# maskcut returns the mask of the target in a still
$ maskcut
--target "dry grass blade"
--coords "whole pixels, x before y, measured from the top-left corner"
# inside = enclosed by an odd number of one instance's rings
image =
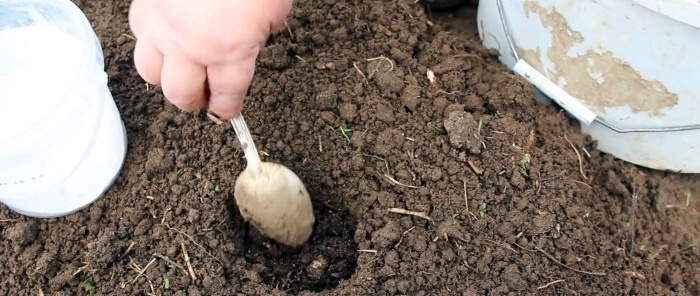
[[[384,56],[380,56],[378,57],[365,59],[369,62],[371,61],[382,60],[386,60],[389,64],[389,69],[382,75],[385,75],[392,72],[394,69],[394,64],[392,60]],[[379,65],[377,65],[374,71],[370,73],[370,80],[374,75],[379,69]]]
[[[390,37],[393,35],[393,31],[392,33],[390,30],[380,23],[376,25],[379,31],[380,31],[386,35]]]
[[[536,289],[539,290],[544,289],[546,288],[557,283],[564,282],[564,280],[562,279],[558,279],[560,280],[556,280],[541,286]]]
[[[402,242],[406,234],[415,229],[415,226],[413,226],[407,230],[403,232],[399,240],[394,246],[394,248],[398,248]]]
[[[286,28],[288,33],[290,36],[291,40],[295,41],[295,37],[287,21],[285,21],[284,24]]]
[[[471,218],[476,220],[477,219],[476,215],[469,210],[468,199],[467,187],[466,180],[463,180],[463,191],[465,207],[466,212],[468,213]]]
[[[192,280],[196,280],[197,278],[191,265],[190,259],[183,240],[180,241],[183,255],[190,275],[192,279]]]
[[[518,253],[517,250],[516,250],[509,245],[510,244],[495,241],[493,240],[487,239],[483,239],[486,241],[496,245],[499,246],[503,247],[513,252]]]
[[[129,246],[128,246],[126,250],[121,256],[122,257],[126,256],[132,249],[135,244],[136,243],[132,241]]]
[[[638,197],[638,193],[637,186],[634,184],[632,197],[631,214],[629,232],[629,240],[628,248],[627,252],[629,253],[629,257],[632,257],[634,253],[635,243],[635,237],[636,229],[635,231],[636,223],[636,213]]]
[[[363,156],[370,157],[384,162],[387,174],[388,172],[389,174],[390,170],[389,165],[386,159],[382,158],[378,156],[364,153],[362,153]]]
[[[576,269],[562,263],[552,256],[540,248],[539,247],[535,247],[536,250],[544,255],[549,259],[556,263],[558,265],[567,269],[580,273],[591,275],[603,276],[607,274],[603,272],[590,272]]]
[[[139,277],[143,275],[148,268],[156,261],[156,258],[152,258],[147,265],[143,268],[137,271],[139,272],[136,277],[132,280],[132,283],[134,283]],[[136,271],[138,269],[132,266]]]
[[[388,174],[384,174],[380,176],[382,176],[395,185],[404,187],[416,189],[419,188],[419,187],[411,185],[407,185],[400,182],[396,180],[391,176]]]
[[[392,213],[407,215],[413,216],[424,219],[429,221],[433,221],[432,220],[426,213],[413,211],[397,208],[391,208],[387,210]]]
[[[634,271],[624,271],[624,274],[630,277],[635,278],[641,280],[645,280],[646,278],[642,273]]]
[[[533,128],[529,133],[525,143],[524,148],[525,153],[529,153],[533,146],[534,146],[535,140],[535,131]]]
[[[214,260],[223,266],[224,264],[216,257],[209,252],[200,244],[195,241],[191,236],[176,228],[172,227],[171,227],[167,224],[162,224],[170,230],[173,230],[189,239],[190,241],[198,247],[206,254],[212,258]]]
[[[588,180],[587,177],[584,172],[583,168],[583,164],[581,155],[578,150],[575,146],[568,138],[565,134],[563,138],[567,141],[574,151],[577,156],[579,165],[579,171],[584,180]]]
[[[218,125],[222,124],[225,122],[223,121],[215,115],[209,112],[206,113],[206,114],[208,118],[209,119],[214,122]]]
[[[477,175],[481,175],[484,171],[484,170],[475,164],[472,160],[468,160],[467,162],[470,167]]]
[[[74,276],[80,273],[86,269],[89,265],[90,264],[84,264],[84,265],[78,268],[72,275]]]
[[[161,259],[165,261],[171,265],[176,267],[182,272],[186,274],[187,274],[187,272],[183,266],[179,264],[168,258],[168,257],[158,253],[154,253],[153,256],[157,258]]]
[[[367,85],[369,85],[369,82],[367,78],[363,72],[361,71],[357,65],[357,63],[353,61],[353,63],[352,64],[355,69],[361,76]]]

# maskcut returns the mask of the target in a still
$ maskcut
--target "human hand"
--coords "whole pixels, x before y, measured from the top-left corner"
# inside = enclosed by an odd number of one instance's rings
[[[129,22],[132,32],[137,39],[134,54],[134,62],[139,75],[148,83],[161,86],[164,94],[167,99],[182,110],[191,111],[205,108],[223,119],[233,118],[240,113],[247,92],[253,77],[257,56],[271,33],[280,29],[292,5],[292,0],[207,0],[203,1],[181,0],[134,0],[131,5],[129,15]]]

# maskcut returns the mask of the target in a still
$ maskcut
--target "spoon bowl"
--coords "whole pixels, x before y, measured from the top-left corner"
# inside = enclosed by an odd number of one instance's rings
[[[244,171],[236,179],[234,191],[234,197],[242,217],[247,222],[263,235],[289,247],[300,247],[310,238],[315,220],[313,209],[309,194],[300,178],[292,171],[281,164],[261,161],[243,117],[240,115],[231,121],[247,160],[247,165]]]

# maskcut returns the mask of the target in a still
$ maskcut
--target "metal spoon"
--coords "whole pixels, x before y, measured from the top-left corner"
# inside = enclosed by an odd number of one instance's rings
[[[245,221],[250,223],[260,233],[282,244],[295,248],[304,245],[311,235],[315,221],[310,197],[303,183],[295,173],[281,164],[261,161],[249,130],[242,114],[230,120],[246,157],[247,165],[236,181],[234,191],[234,196],[240,212]]]

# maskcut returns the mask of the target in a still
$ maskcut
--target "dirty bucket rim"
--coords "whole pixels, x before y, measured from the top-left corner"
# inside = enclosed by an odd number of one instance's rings
[[[685,131],[696,130],[700,130],[700,124],[681,125],[661,127],[637,128],[622,128],[605,120],[597,114],[592,120],[618,133],[661,133]],[[517,62],[522,62],[529,64],[528,62],[520,57],[515,48],[515,45],[505,13],[503,6],[502,0],[496,0],[496,4],[501,24],[510,53]],[[561,91],[566,93],[573,98],[580,102],[581,100],[569,94],[562,88],[560,88]],[[561,106],[565,110],[570,112],[573,110],[568,110],[566,106]],[[581,122],[586,123],[586,121],[580,118],[576,118]],[[629,0],[636,3],[639,0]],[[696,6],[700,9],[700,3]],[[589,109],[587,111],[596,113]],[[655,2],[660,0],[651,0]]]

